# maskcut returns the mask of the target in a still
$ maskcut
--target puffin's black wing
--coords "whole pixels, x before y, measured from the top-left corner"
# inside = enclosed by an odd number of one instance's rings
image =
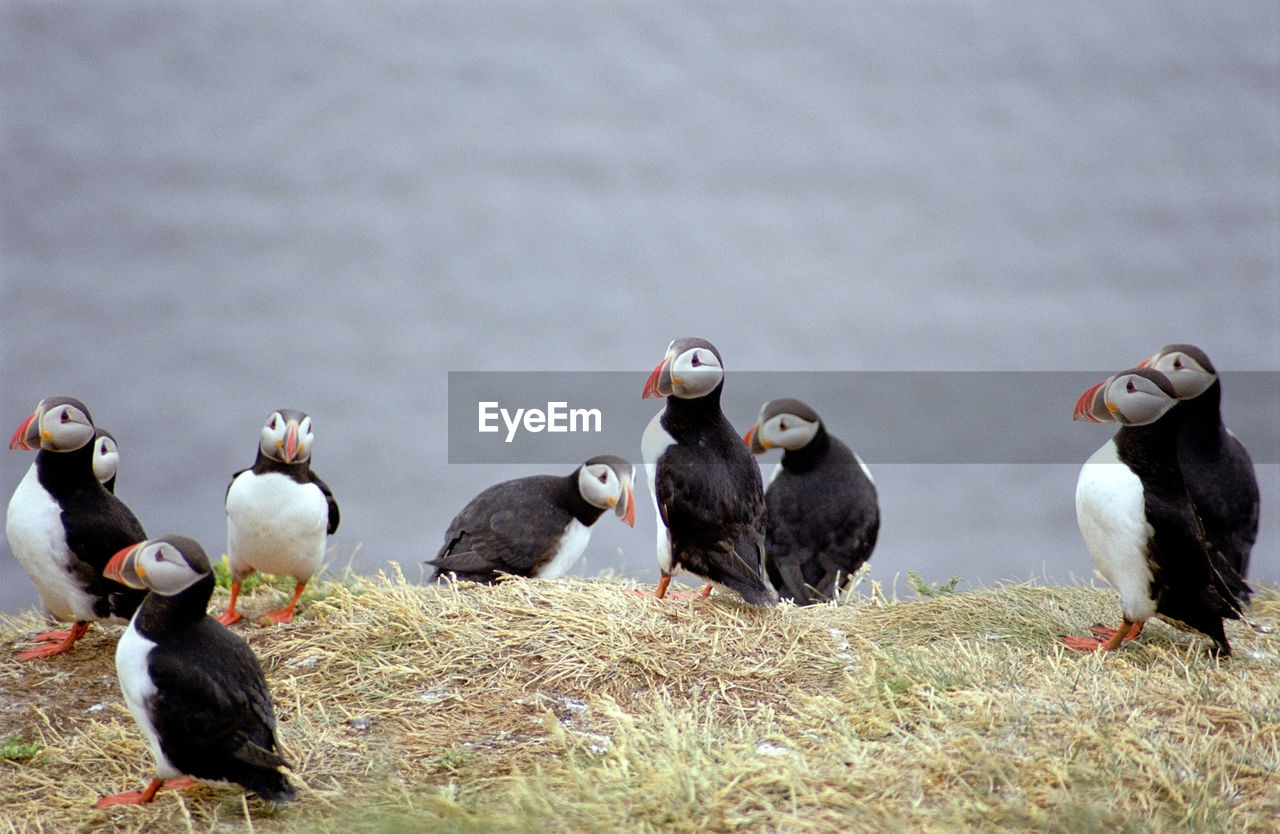
[[[95,483],[86,486],[82,495],[73,496],[68,502],[77,508],[74,513],[62,512],[67,543],[75,558],[69,567],[80,585],[96,598],[95,611],[101,618],[110,615],[130,618],[146,594],[145,590],[127,589],[103,576],[103,571],[108,561],[120,550],[147,539],[143,527],[131,510],[118,498]]]
[[[277,768],[287,764],[279,752],[275,734],[275,716],[271,697],[259,665],[248,644],[208,617],[183,639],[155,646],[149,657],[149,672],[157,690],[151,712],[165,754],[179,771],[202,779],[236,782],[267,800],[284,802],[293,797],[293,787]]]
[[[1226,656],[1231,652],[1222,623],[1223,618],[1237,619],[1241,617],[1241,606],[1235,595],[1242,581],[1221,555],[1210,549],[1200,532],[1197,520],[1189,502],[1184,504],[1166,500],[1148,490],[1144,496],[1144,507],[1147,520],[1155,531],[1148,544],[1148,559],[1153,568],[1153,587],[1158,614],[1204,633],[1214,640],[1221,655]]]
[[[763,582],[765,515],[758,469],[743,445],[748,465],[744,467],[712,457],[703,446],[677,444],[669,447],[658,459],[655,485],[659,512],[669,532],[674,561],[694,574],[732,588],[754,605],[772,605],[773,600]]]
[[[528,577],[556,546],[573,516],[552,502],[551,496],[560,479],[550,476],[534,476],[499,483],[481,492],[458,513],[447,530],[444,544],[431,564],[436,566],[436,576],[454,573],[460,579],[479,582],[494,582],[499,572]]]
[[[328,485],[317,475],[313,472],[309,472],[309,476],[310,482],[316,485],[322,492],[326,498],[328,506],[328,520],[327,533],[330,535],[334,534],[338,528],[340,521],[339,507]]]
[[[837,583],[850,576],[869,559],[877,540],[880,520],[877,494],[874,486],[853,455],[833,438],[831,452],[822,466],[803,472],[791,472],[785,466],[773,480],[765,497],[768,514],[768,531],[766,546],[768,575],[779,591],[802,604],[833,598]]]

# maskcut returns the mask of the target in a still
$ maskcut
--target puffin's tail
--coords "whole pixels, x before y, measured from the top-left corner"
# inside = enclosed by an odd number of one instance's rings
[[[296,795],[296,790],[284,773],[278,769],[256,768],[245,774],[241,783],[244,787],[264,800],[276,803],[282,803],[292,801]]]

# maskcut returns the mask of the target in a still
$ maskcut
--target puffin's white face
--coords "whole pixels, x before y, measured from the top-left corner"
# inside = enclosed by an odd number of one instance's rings
[[[179,548],[167,540],[159,539],[144,541],[119,552],[109,562],[103,575],[136,589],[144,588],[163,596],[172,596],[190,587],[206,575],[192,566]]]
[[[698,346],[686,350],[678,354],[668,353],[667,361],[670,384],[670,396],[686,399],[693,399],[707,395],[719,385],[723,378],[723,369],[719,360],[712,351],[704,347]]]
[[[1117,376],[1107,384],[1105,394],[1105,406],[1115,421],[1123,425],[1141,426],[1153,423],[1170,410],[1179,401],[1149,378],[1134,373],[1125,373]]]
[[[119,460],[118,446],[110,436],[102,435],[96,439],[93,460],[93,471],[100,483],[106,483],[116,476]]]
[[[303,462],[309,460],[313,441],[312,421],[308,415],[291,411],[286,414],[277,410],[269,417],[261,432],[260,445],[261,452],[271,459],[286,463]]]
[[[579,469],[578,486],[582,497],[593,506],[605,509],[614,509],[619,518],[629,525],[634,525],[634,506],[632,484],[635,470],[628,465],[628,470],[620,474],[612,465],[604,463],[588,463]]]
[[[82,447],[93,439],[95,429],[88,415],[80,408],[72,404],[62,403],[46,407],[43,400],[37,410],[37,418],[41,448],[49,451],[64,452],[73,451]]]
[[[810,421],[791,413],[781,413],[773,416],[759,425],[755,435],[760,446],[766,450],[775,446],[788,450],[796,450],[802,448],[812,441],[816,434],[820,425],[820,421]]]
[[[1206,368],[1192,356],[1180,350],[1174,350],[1167,353],[1157,354],[1150,362],[1148,366],[1166,375],[1177,392],[1180,399],[1190,399],[1200,395],[1211,386],[1217,377],[1215,372]]]

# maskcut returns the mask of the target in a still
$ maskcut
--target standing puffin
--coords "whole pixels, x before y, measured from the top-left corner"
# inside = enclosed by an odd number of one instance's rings
[[[145,593],[121,589],[101,576],[105,564],[119,548],[145,537],[144,529],[128,507],[104,487],[95,474],[95,429],[86,405],[68,397],[46,397],[14,433],[9,449],[38,450],[36,459],[13,494],[7,509],[6,534],[13,554],[37,588],[43,607],[54,619],[73,623],[71,630],[40,633],[33,639],[43,645],[17,654],[18,661],[65,653],[87,630],[89,622],[112,619],[125,620],[133,614]]]
[[[243,618],[235,609],[243,579],[256,570],[292,576],[297,580],[293,596],[287,607],[258,617],[263,626],[291,622],[296,604],[311,576],[319,569],[325,551],[326,536],[335,532],[340,522],[339,508],[329,488],[310,468],[313,434],[311,417],[301,411],[284,409],[272,413],[261,430],[258,454],[253,467],[235,473],[226,493],[228,558],[232,574],[231,596],[226,612],[218,619],[227,626]]]
[[[1121,597],[1122,621],[1118,630],[1094,626],[1095,638],[1067,637],[1063,640],[1070,648],[1112,650],[1139,634],[1146,620],[1154,615],[1205,634],[1215,641],[1215,652],[1224,657],[1231,653],[1223,627],[1223,618],[1240,619],[1240,609],[1232,590],[1232,569],[1205,542],[1178,462],[1177,446],[1185,412],[1179,408],[1176,390],[1163,374],[1143,367],[1122,372],[1087,390],[1077,401],[1073,419],[1121,424],[1119,432],[1088,459],[1079,476],[1076,493],[1077,523],[1096,566]]]
[[[753,454],[759,455],[776,446],[785,450],[764,493],[768,522],[765,545],[767,574],[776,591],[802,605],[829,600],[870,556],[876,542],[880,522],[877,492],[867,466],[847,445],[829,434],[817,413],[806,402],[784,397],[767,402],[744,439]]]
[[[145,789],[99,798],[95,808],[150,802],[167,779],[171,788],[191,785],[183,776],[218,782],[233,782],[271,802],[284,802],[294,798],[294,789],[279,767],[287,766],[278,749],[273,702],[258,661],[247,643],[205,612],[215,584],[206,553],[196,541],[183,536],[170,536],[139,542],[118,552],[105,567],[105,576],[128,587],[150,591],[118,643],[115,657],[118,677],[127,706],[152,749],[156,775]]]
[[[666,397],[666,407],[651,420],[642,436],[642,452],[658,517],[657,552],[661,575],[656,595],[664,597],[672,575],[683,571],[709,583],[702,593],[708,594],[712,584],[731,589],[752,605],[771,606],[776,601],[763,576],[766,515],[759,466],[721,410],[720,402],[724,381],[722,358],[710,342],[698,338],[682,338],[671,342],[662,361],[652,371],[643,390],[643,398]]]
[[[92,467],[95,475],[104,488],[113,493],[115,486],[119,460],[118,446],[112,433],[100,428],[95,429],[94,449]]]
[[[588,545],[592,526],[610,507],[625,524],[634,527],[633,466],[621,458],[607,455],[592,458],[567,476],[534,476],[506,481],[489,487],[472,499],[453,519],[445,535],[445,543],[430,564],[434,566],[432,581],[451,574],[460,580],[492,584],[501,573],[554,580],[573,566]]]
[[[1205,536],[1213,548],[1220,552],[1242,580],[1247,573],[1251,552],[1257,536],[1260,503],[1258,483],[1251,459],[1241,442],[1225,427],[1220,414],[1221,385],[1217,372],[1205,352],[1193,345],[1175,344],[1166,346],[1143,364],[1165,374],[1182,402],[1183,426],[1178,442],[1178,458],[1192,501],[1204,527]],[[1247,604],[1251,596],[1250,586],[1242,582],[1236,592],[1241,603]]]

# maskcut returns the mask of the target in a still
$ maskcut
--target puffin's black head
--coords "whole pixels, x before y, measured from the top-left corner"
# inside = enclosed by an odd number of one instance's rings
[[[1077,401],[1073,419],[1094,422],[1116,422],[1126,426],[1139,426],[1154,423],[1178,403],[1177,392],[1164,374],[1149,368],[1138,367],[1121,372],[1086,390]]]
[[[272,413],[262,428],[260,440],[260,452],[269,459],[288,464],[305,462],[310,459],[313,440],[312,420],[305,412],[289,409],[282,409]]]
[[[95,432],[94,451],[92,464],[94,475],[105,488],[113,492],[119,461],[118,446],[112,434],[106,430],[98,428]]]
[[[805,403],[795,398],[778,398],[765,403],[755,423],[743,437],[753,454],[761,454],[771,448],[778,447],[791,451],[802,448],[812,441],[821,427],[821,420],[815,411]]]
[[[189,588],[211,573],[208,557],[201,546],[193,539],[176,534],[143,541],[121,550],[112,557],[104,570],[104,576],[134,589],[146,589],[162,596],[173,596]]]
[[[620,519],[629,526],[634,526],[635,515],[633,494],[634,466],[623,458],[610,455],[601,455],[586,461],[579,470],[578,477],[579,492],[585,500],[593,506],[606,509],[612,508]]]
[[[723,363],[718,350],[709,342],[701,338],[687,337],[671,342],[662,361],[651,373],[644,388],[642,398],[649,398],[673,396],[683,399],[693,399],[705,396],[719,389],[723,384]]]
[[[1141,363],[1139,367],[1151,368],[1164,374],[1176,390],[1180,399],[1192,399],[1204,393],[1218,378],[1215,368],[1205,352],[1196,346],[1188,344],[1172,344],[1165,346],[1149,359]]]
[[[82,448],[94,438],[95,429],[87,407],[81,401],[68,397],[47,397],[40,402],[33,413],[18,427],[11,440],[10,449],[41,450],[57,452],[68,452]]]

